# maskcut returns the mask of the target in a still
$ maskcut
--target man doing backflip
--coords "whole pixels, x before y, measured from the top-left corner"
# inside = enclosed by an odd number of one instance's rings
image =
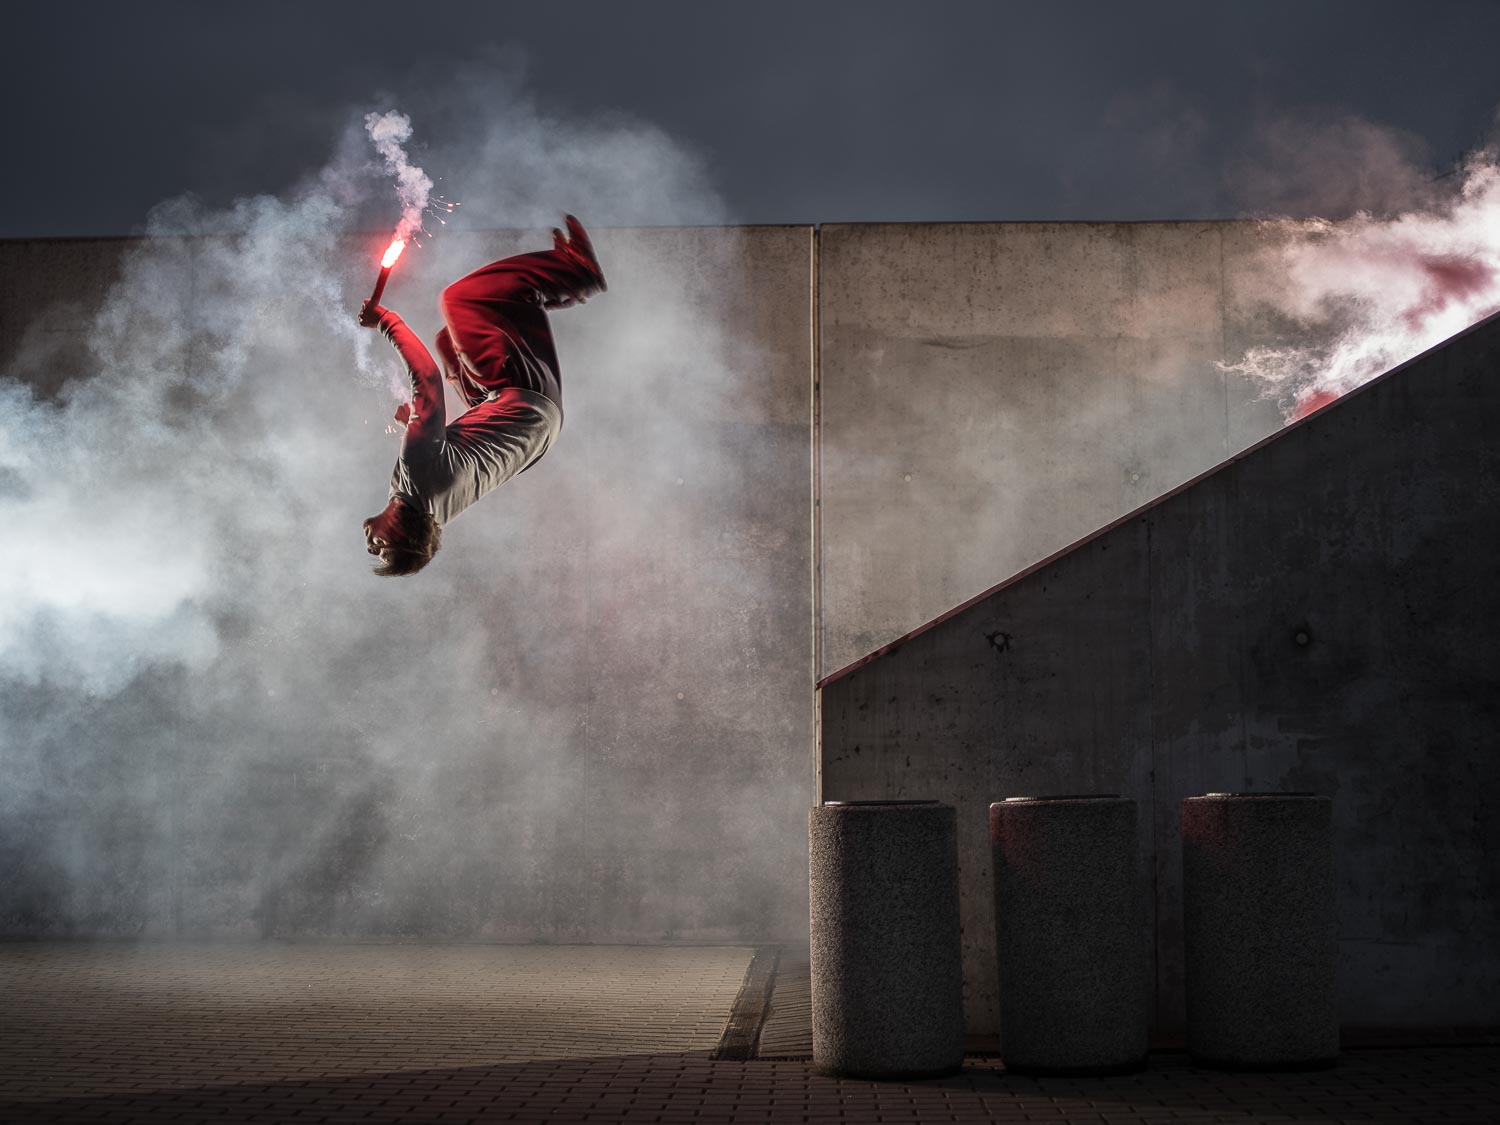
[[[368,552],[381,558],[378,575],[408,575],[427,565],[439,547],[442,526],[489,491],[533,465],[548,450],[562,424],[560,375],[546,311],[578,304],[607,288],[585,228],[571,215],[565,218],[567,233],[555,230],[553,250],[513,256],[487,265],[445,288],[440,305],[445,324],[435,338],[444,376],[470,408],[447,425],[442,378],[429,352],[396,312],[365,302],[357,321],[363,327],[378,327],[396,348],[409,371],[413,401],[398,408],[395,420],[406,428],[384,511],[364,521]]]

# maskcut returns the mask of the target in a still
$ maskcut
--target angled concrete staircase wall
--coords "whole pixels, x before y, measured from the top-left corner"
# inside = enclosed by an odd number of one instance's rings
[[[1500,320],[1494,316],[1212,471],[821,683],[822,799],[932,797],[959,806],[967,1017],[971,1033],[993,1032],[997,1020],[986,805],[1006,795],[1114,791],[1141,802],[1140,878],[1154,899],[1154,919],[1141,934],[1155,948],[1158,1031],[1181,1027],[1183,1012],[1178,806],[1182,797],[1220,790],[1310,790],[1334,797],[1341,949],[1341,1015],[1346,1027],[1482,1026],[1500,1007],[1500,819],[1492,813],[1500,770]]]

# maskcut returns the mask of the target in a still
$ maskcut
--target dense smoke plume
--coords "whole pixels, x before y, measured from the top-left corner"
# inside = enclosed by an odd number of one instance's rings
[[[1290,419],[1304,415],[1500,309],[1500,157],[1492,146],[1471,153],[1452,176],[1439,179],[1419,172],[1411,146],[1398,134],[1353,122],[1340,135],[1343,145],[1294,147],[1289,143],[1271,146],[1271,152],[1320,151],[1325,183],[1351,185],[1347,200],[1365,200],[1367,208],[1333,222],[1324,218],[1266,220],[1266,232],[1276,245],[1259,264],[1258,276],[1248,287],[1252,300],[1286,318],[1290,342],[1253,347],[1227,368],[1250,375],[1281,403]],[[1290,181],[1298,181],[1310,158],[1302,157],[1291,170]],[[1276,173],[1271,168],[1253,182],[1266,185]],[[1337,171],[1322,162],[1349,160]]]
[[[76,312],[88,358],[75,362],[50,330],[6,339],[0,361],[0,514],[9,542],[0,578],[0,931],[16,934],[426,934],[525,940],[700,939],[779,929],[797,916],[798,823],[807,788],[782,680],[752,673],[779,640],[759,611],[784,559],[801,575],[801,551],[739,550],[766,539],[744,449],[724,440],[766,409],[765,367],[725,314],[740,258],[730,235],[620,230],[638,223],[723,221],[696,159],[646,123],[544,118],[516,82],[477,71],[411,99],[424,166],[442,173],[470,219],[404,259],[384,299],[431,341],[440,286],[498,256],[549,246],[546,228],[570,210],[594,227],[610,293],[555,317],[568,421],[543,462],[456,520],[434,565],[412,580],[371,577],[359,521],[383,506],[398,439],[384,435],[400,367],[385,342],[353,322],[390,224],[390,189],[355,113],[331,163],[286,192],[213,209],[186,197],[157,208],[140,243],[127,244],[101,308]],[[389,112],[371,130],[398,145],[410,126]],[[806,670],[786,662],[797,692]]]
[[[396,191],[401,204],[401,214],[395,230],[395,239],[404,242],[411,239],[422,230],[424,213],[432,196],[433,182],[423,170],[410,162],[404,145],[411,138],[412,128],[409,116],[396,111],[390,111],[384,114],[368,113],[364,120],[366,131],[384,161],[386,171],[395,181]]]

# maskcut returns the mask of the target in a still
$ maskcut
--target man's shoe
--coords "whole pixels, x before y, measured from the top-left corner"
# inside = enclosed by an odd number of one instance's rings
[[[557,248],[567,255],[586,271],[593,286],[593,292],[600,293],[607,291],[607,284],[587,232],[577,218],[571,215],[565,215],[565,224],[567,228],[567,236],[560,241]],[[555,241],[562,233],[554,230]]]

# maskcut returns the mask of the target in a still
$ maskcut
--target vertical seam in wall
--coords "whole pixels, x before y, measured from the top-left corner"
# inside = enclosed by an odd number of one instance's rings
[[[823,796],[821,739],[822,729],[822,692],[815,685],[822,672],[823,621],[822,616],[821,457],[821,360],[820,227],[814,224],[810,230],[810,409],[811,565],[810,569],[812,622],[813,735],[812,746],[816,803],[821,804]]]
[[[1215,231],[1218,242],[1220,279],[1220,302],[1219,307],[1220,325],[1221,363],[1228,363],[1227,323],[1228,318],[1227,273],[1225,265],[1224,240],[1224,228],[1220,224]],[[1224,452],[1231,453],[1236,452],[1232,448],[1229,391],[1229,371],[1221,369],[1221,383],[1223,402],[1223,442]]]
[[[1148,644],[1147,652],[1148,708],[1148,735],[1150,742],[1150,775],[1148,824],[1151,843],[1151,906],[1152,995],[1150,1008],[1153,1022],[1158,1030],[1167,1022],[1163,1017],[1161,999],[1162,992],[1160,942],[1163,921],[1160,903],[1160,857],[1162,845],[1158,835],[1157,808],[1157,788],[1160,765],[1156,722],[1158,699],[1155,671],[1157,632],[1154,544],[1151,517],[1149,513],[1145,518]]]
[[[1240,739],[1242,753],[1247,767],[1249,755],[1247,674],[1246,663],[1248,626],[1246,616],[1246,599],[1232,576],[1236,594],[1235,621],[1237,641],[1236,679],[1234,701],[1239,713],[1241,734]],[[1243,541],[1239,478],[1238,471],[1226,475],[1230,494],[1228,501],[1229,514],[1224,534],[1229,540],[1225,558],[1232,561],[1238,557],[1235,552]]]

